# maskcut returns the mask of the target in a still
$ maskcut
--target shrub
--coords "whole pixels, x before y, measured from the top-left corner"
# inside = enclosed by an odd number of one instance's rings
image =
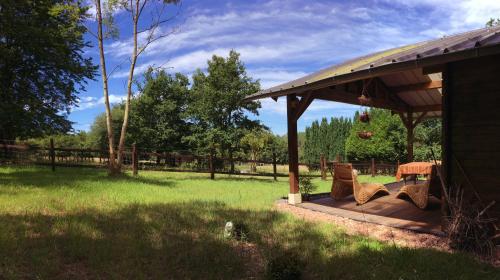
[[[312,183],[311,178],[310,176],[299,176],[299,190],[304,200],[308,200],[313,192],[317,190],[317,186]]]

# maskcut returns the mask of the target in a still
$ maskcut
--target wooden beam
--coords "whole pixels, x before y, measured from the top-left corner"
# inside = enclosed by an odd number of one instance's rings
[[[404,114],[403,112],[398,112],[399,115],[402,121],[406,128],[408,128],[409,124],[408,126],[408,120]]]
[[[314,98],[311,91],[301,98],[297,105],[296,112],[296,120],[298,120],[312,102],[314,99]]]
[[[417,127],[415,126],[418,125],[423,119],[427,114],[429,112],[422,112],[413,123],[413,127]]]
[[[399,106],[403,108],[403,111],[408,111],[410,107],[407,103],[403,100],[393,91],[379,78],[376,78],[376,82],[377,88],[385,94],[384,99],[392,100],[395,103]]]
[[[298,152],[297,119],[297,114],[296,110],[298,101],[296,95],[286,95],[287,103],[287,129],[288,143],[289,165],[289,185],[291,194],[298,194],[299,192],[298,175],[299,177]]]
[[[436,80],[438,81],[433,81],[421,83],[405,85],[401,86],[393,87],[390,88],[391,91],[395,93],[406,92],[411,91],[426,90],[442,88],[442,81],[440,80]]]
[[[319,91],[313,92],[314,98],[323,100],[332,101],[350,104],[356,105],[360,105],[359,100],[360,93],[355,93],[338,88],[334,89],[329,88]],[[388,100],[375,97],[371,97],[371,106],[378,108],[388,109],[396,111],[405,111],[409,108],[401,104],[399,104],[392,100]]]
[[[440,104],[435,104],[431,105],[417,106],[412,108],[413,112],[433,112],[442,111],[442,105]]]

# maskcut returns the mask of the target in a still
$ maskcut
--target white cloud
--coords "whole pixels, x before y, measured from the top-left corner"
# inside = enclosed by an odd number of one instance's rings
[[[97,107],[104,104],[104,97],[99,98],[88,96],[83,96],[85,97],[81,97],[79,103],[78,101],[78,106],[73,106],[71,109],[72,112],[81,111]],[[116,104],[121,102],[125,100],[126,96],[110,94],[109,97],[110,104]]]
[[[500,16],[500,0],[440,0],[373,0],[368,8],[356,1],[331,2],[327,1],[305,1],[292,0],[286,1],[272,0],[257,4],[252,1],[240,3],[232,3],[212,9],[202,8],[197,4],[187,8],[184,22],[180,27],[179,33],[159,40],[152,44],[139,60],[136,70],[136,77],[144,72],[150,65],[172,69],[172,71],[190,74],[197,68],[205,68],[207,60],[213,55],[226,56],[231,49],[238,51],[246,65],[249,75],[255,79],[260,79],[262,88],[268,88],[304,76],[309,73],[354,57],[393,47],[482,27],[489,18]],[[302,118],[302,122],[336,114],[349,115],[359,108],[355,106],[330,102],[314,101]],[[287,115],[283,97],[276,103],[270,99],[262,100],[261,115],[271,124]],[[111,64],[128,60],[131,48],[130,37],[107,45],[107,52],[110,56]],[[128,67],[124,65],[124,69],[115,73],[113,77],[118,79],[125,78],[128,74]],[[172,26],[164,26],[161,32],[168,32]]]
[[[213,54],[226,55],[232,48],[239,52],[244,62],[251,65],[249,69],[258,65],[276,64],[281,66],[289,64],[304,63],[309,66],[321,67],[359,55],[365,54],[367,49],[374,51],[412,42],[424,37],[415,38],[398,25],[385,24],[378,20],[370,20],[384,11],[374,9],[370,10],[364,7],[351,7],[351,5],[313,3],[297,9],[297,4],[271,2],[258,9],[241,8],[224,12],[209,10],[192,9],[187,16],[186,22],[182,25],[178,34],[161,39],[150,45],[139,63],[136,73],[140,74],[150,65],[171,67],[176,71],[191,73],[194,69],[206,67],[206,62]],[[106,49],[115,59],[126,60],[130,52],[131,38],[109,44]],[[115,78],[127,77],[125,71],[114,74]],[[330,15],[333,10],[336,16]],[[359,23],[359,17],[364,19]],[[171,27],[166,26],[164,31]]]
[[[392,3],[399,3],[411,8],[424,7],[428,10],[427,18],[433,18],[438,21],[436,25],[428,30],[424,30],[422,33],[437,36],[441,36],[446,34],[455,33],[477,28],[484,27],[486,22],[491,18],[495,18],[500,17],[500,1],[496,0],[442,0],[438,1],[432,0],[393,0],[385,2]]]

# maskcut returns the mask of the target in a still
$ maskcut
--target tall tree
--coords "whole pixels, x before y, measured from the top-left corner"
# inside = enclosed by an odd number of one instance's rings
[[[406,153],[405,147],[406,143],[405,132],[405,128],[399,116],[395,115],[391,115],[391,111],[380,109],[370,109],[370,123],[364,123],[360,122],[359,117],[355,118],[352,128],[346,142],[346,149],[347,157],[351,160],[368,160],[372,158],[380,160],[385,160],[393,162],[397,160],[404,160]],[[360,139],[357,133],[364,130],[373,132],[373,136],[369,139]]]
[[[84,90],[86,79],[92,79],[96,69],[90,59],[83,56],[83,48],[90,46],[84,39],[85,28],[82,22],[85,20],[87,8],[82,5],[81,1],[57,0],[2,0],[0,6],[0,139],[8,139],[33,137],[60,132],[68,132],[71,128],[71,122],[67,120],[67,114],[72,106],[77,103],[77,90]]]
[[[251,171],[256,173],[257,169],[256,168],[257,164],[256,162],[259,158],[267,145],[271,143],[272,139],[272,134],[265,130],[261,128],[257,128],[247,132],[241,139],[242,145],[247,147],[249,150],[252,162],[251,163]]]
[[[108,136],[109,153],[110,157],[109,162],[109,170],[110,174],[120,173],[123,159],[123,153],[129,120],[130,104],[132,96],[132,88],[136,63],[138,58],[146,49],[150,44],[157,40],[169,35],[173,31],[165,31],[159,27],[165,23],[171,20],[172,17],[168,15],[166,6],[169,4],[178,4],[180,0],[108,0],[105,5],[101,5],[101,0],[94,0],[96,9],[97,29],[97,34],[94,35],[98,41],[99,47],[100,61],[106,112],[106,120]],[[123,120],[118,145],[118,150],[116,151],[114,145],[114,135],[112,127],[112,118],[109,100],[108,85],[108,77],[104,46],[104,40],[107,35],[118,35],[118,29],[113,23],[113,12],[117,9],[122,9],[128,12],[131,18],[132,40],[130,59],[130,64],[127,83],[127,97],[125,103]],[[151,10],[149,22],[141,22],[142,16],[146,10]],[[143,35],[140,43],[138,38],[139,34]],[[108,28],[106,34],[104,31],[104,24]],[[160,3],[161,7],[156,6]]]
[[[93,148],[104,150],[108,149],[109,145],[108,138],[107,126],[107,122],[106,111],[96,117],[90,129],[89,136],[89,145]],[[111,108],[112,122],[111,126],[114,134],[118,134],[121,130],[121,126],[123,122],[123,104],[117,104]],[[114,145],[117,145],[117,139],[114,139]]]
[[[177,73],[173,76],[167,73],[163,70],[154,70],[150,68],[144,75],[144,81],[139,84],[138,87],[140,94],[132,100],[131,104],[130,125],[128,137],[129,141],[136,142],[141,148],[152,149],[159,151],[169,151],[187,148],[183,141],[183,137],[189,135],[189,127],[186,121],[186,112],[188,104],[189,92],[188,86],[189,82],[188,77],[182,74]]]
[[[197,146],[199,150],[206,152],[211,149],[217,149],[231,158],[236,145],[246,131],[260,126],[259,122],[250,120],[246,113],[257,115],[261,103],[254,101],[245,103],[243,99],[249,95],[257,92],[260,87],[258,81],[253,81],[247,74],[244,65],[235,51],[230,51],[229,56],[225,58],[214,55],[208,63],[207,74],[198,69],[193,76],[193,84],[189,111],[191,120],[195,125],[192,136],[186,138]]]

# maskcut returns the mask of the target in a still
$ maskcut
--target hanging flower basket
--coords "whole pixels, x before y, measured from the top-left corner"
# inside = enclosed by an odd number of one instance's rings
[[[373,136],[373,132],[367,131],[362,131],[358,132],[358,137],[362,139],[369,139]]]
[[[359,120],[364,123],[368,123],[370,121],[370,117],[368,112],[366,111],[365,111],[359,116]]]
[[[371,98],[365,95],[360,95],[362,96],[358,97],[358,102],[359,100],[360,105],[366,106],[370,105],[372,100],[371,99]]]

